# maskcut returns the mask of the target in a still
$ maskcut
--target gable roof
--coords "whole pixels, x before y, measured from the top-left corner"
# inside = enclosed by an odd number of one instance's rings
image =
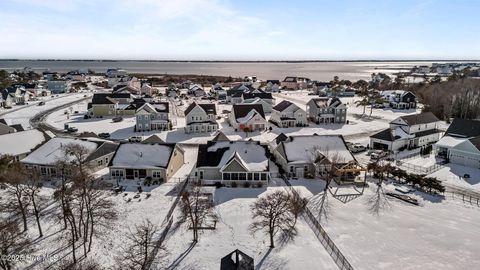
[[[115,99],[127,99],[131,98],[131,95],[128,93],[95,93],[92,98],[92,104],[114,104],[116,103]]]
[[[318,151],[325,157],[329,159],[338,158],[337,163],[348,163],[356,160],[348,149],[342,135],[320,135],[315,134],[311,135],[305,135],[291,136],[285,141],[278,146],[283,148],[287,162],[300,164],[313,162],[315,155],[314,151]]]
[[[291,102],[286,100],[284,100],[282,101],[272,108],[273,110],[281,112],[288,108],[289,107],[293,104],[295,104]]]
[[[243,99],[251,99],[255,98],[266,99],[273,99],[272,94],[272,93],[262,91],[260,92],[253,92],[243,93]]]
[[[35,128],[30,130],[0,135],[0,155],[10,155],[14,156],[22,154],[28,153],[37,147],[48,139],[45,134]]]
[[[288,139],[288,136],[283,133],[280,133],[275,139],[275,141],[278,145],[281,141],[282,142]]]
[[[403,116],[399,117],[406,122],[409,126],[421,124],[425,124],[440,121],[432,112],[426,112],[424,113]]]
[[[263,110],[263,106],[260,104],[235,104],[232,106],[232,110],[236,119],[242,118],[247,116],[252,110],[254,110],[260,114],[264,119],[265,117],[265,115]]]
[[[373,138],[386,141],[390,141],[391,142],[395,140],[395,139],[392,133],[390,128],[385,129],[369,137]]]
[[[268,171],[268,167],[269,161],[267,155],[267,150],[265,146],[260,145],[260,143],[256,141],[210,141],[205,144],[199,145],[197,160],[197,167],[215,167],[219,169],[230,162],[236,154],[241,159],[242,165],[251,171]]]
[[[155,135],[152,135],[146,139],[141,142],[142,143],[146,144],[157,143],[161,144],[165,143],[159,136],[154,134]]]
[[[445,133],[445,135],[448,135],[458,137],[462,137],[467,138],[480,136],[480,121],[478,120],[469,120],[465,119],[455,118],[452,122],[449,127]]]
[[[147,169],[166,168],[168,164],[175,145],[173,144],[153,144],[131,143],[121,143],[114,156],[110,162],[109,167],[116,168],[124,168]]]
[[[216,109],[215,104],[211,103],[200,103],[192,102],[187,108],[184,113],[186,115],[188,115],[197,105],[201,107],[207,114],[215,114],[216,116]]]
[[[219,131],[217,135],[211,140],[213,141],[231,141],[228,138],[223,132]]]
[[[334,107],[335,108],[341,106],[342,104],[341,100],[337,97],[330,97],[332,98],[326,97],[321,97],[319,98],[314,98],[309,101],[309,103],[312,103],[318,108]]]

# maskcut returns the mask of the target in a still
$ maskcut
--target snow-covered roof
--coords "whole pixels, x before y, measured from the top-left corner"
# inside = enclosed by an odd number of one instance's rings
[[[252,141],[238,141],[232,142],[224,141],[220,141],[208,147],[207,152],[215,152],[221,149],[226,149],[216,167],[221,168],[224,166],[236,155],[237,158],[241,160],[242,165],[246,167],[250,171],[263,171],[268,169],[268,159],[265,153],[265,148],[256,142]]]
[[[10,155],[15,156],[23,154],[28,153],[33,149],[42,143],[46,140],[44,134],[38,130],[33,129],[31,130],[23,131],[19,132],[11,133],[0,136],[0,155]]]
[[[98,147],[99,143],[94,142],[80,139],[56,137],[48,141],[22,160],[23,163],[34,164],[39,164],[52,165],[59,160],[65,160],[64,149],[65,145],[76,144],[85,147],[88,151],[89,154],[93,153]],[[70,160],[74,159],[72,157]]]
[[[337,163],[347,163],[355,160],[353,156],[347,147],[341,135],[315,135],[307,135],[293,136],[283,142],[286,157],[289,163],[312,163],[316,158],[315,151],[318,151],[329,159],[338,158]]]
[[[150,144],[133,143],[126,143],[120,145],[114,157],[111,162],[110,167],[115,168],[125,168],[146,169],[150,169],[167,168],[171,154],[173,150],[173,145]]]
[[[449,148],[452,148],[469,139],[464,138],[461,138],[449,136],[443,136],[435,145],[437,146]]]

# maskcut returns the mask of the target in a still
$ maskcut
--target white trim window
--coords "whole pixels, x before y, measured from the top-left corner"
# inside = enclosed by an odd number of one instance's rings
[[[111,176],[114,177],[123,177],[124,175],[124,171],[121,169],[112,169],[111,172]]]
[[[152,171],[152,178],[158,179],[162,177],[161,172],[162,171],[156,170],[154,171]]]

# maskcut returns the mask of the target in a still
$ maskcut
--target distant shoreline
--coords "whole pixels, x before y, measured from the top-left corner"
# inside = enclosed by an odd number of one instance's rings
[[[370,60],[366,59],[360,60],[137,60],[99,59],[0,59],[0,61],[32,61],[69,62],[143,62],[150,63],[148,62],[156,63],[154,62],[163,63],[354,63],[356,62],[361,63],[376,62],[380,63],[385,62],[444,62],[480,62],[480,60],[474,59],[457,59],[453,60],[437,59],[418,59],[400,60],[398,59],[394,60],[390,59],[380,60]]]

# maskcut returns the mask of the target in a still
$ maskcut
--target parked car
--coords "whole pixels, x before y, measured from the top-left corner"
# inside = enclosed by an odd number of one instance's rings
[[[123,117],[115,117],[111,120],[116,123],[116,122],[120,122],[123,121]]]
[[[127,140],[130,142],[140,142],[142,141],[142,137],[140,136],[132,136]]]
[[[42,106],[46,104],[44,103],[46,102],[42,101],[38,103],[38,106]]]
[[[360,144],[354,144],[350,146],[349,145],[349,150],[353,153],[359,153],[367,150],[368,149],[364,146]]]
[[[370,155],[370,159],[373,160],[377,160],[385,157],[389,154],[388,153],[381,150],[377,150],[375,151]]]
[[[72,132],[73,133],[78,131],[78,128],[74,127],[70,127],[66,130],[69,132]]]
[[[106,139],[106,138],[110,138],[110,133],[100,133],[99,132],[98,137]]]

